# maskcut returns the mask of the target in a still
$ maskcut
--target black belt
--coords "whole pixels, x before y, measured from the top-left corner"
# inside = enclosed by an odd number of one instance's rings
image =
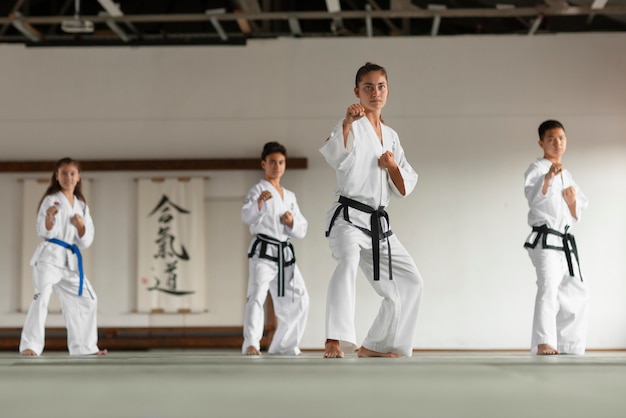
[[[273,261],[277,263],[278,267],[278,296],[283,298],[285,291],[284,268],[293,265],[295,262],[295,253],[292,244],[288,241],[280,241],[264,234],[258,234],[257,238],[253,244],[247,258],[252,258],[258,246],[260,245],[259,258]],[[267,245],[272,245],[277,247],[277,251],[278,257],[274,257],[268,254],[267,253]],[[288,261],[285,261],[284,252],[285,248],[290,248],[293,255],[292,259]]]
[[[550,249],[563,251],[565,254],[568,266],[569,274],[571,277],[575,277],[571,253],[576,257],[576,261],[578,268],[581,281],[583,281],[582,274],[580,267],[578,251],[574,236],[568,233],[569,226],[565,226],[565,232],[563,233],[553,229],[549,228],[545,224],[540,226],[533,226],[532,231],[538,233],[532,243],[525,243],[523,247],[534,249],[537,245],[540,239],[542,240],[542,247],[545,249]],[[562,239],[562,247],[553,246],[547,244],[547,239],[548,235],[554,235]]]
[[[384,239],[387,241],[388,257],[389,280],[392,280],[392,269],[390,245],[388,237],[394,234],[390,229],[384,232],[381,223],[381,219],[384,218],[389,226],[389,217],[383,206],[376,209],[357,201],[340,195],[339,201],[340,205],[335,211],[331,219],[329,227],[325,234],[328,237],[336,219],[343,210],[343,219],[366,234],[371,237],[372,243],[373,256],[374,280],[378,281],[380,277],[380,256],[379,241]],[[370,219],[370,230],[352,223],[349,218],[349,207],[353,208],[360,211],[371,214]]]

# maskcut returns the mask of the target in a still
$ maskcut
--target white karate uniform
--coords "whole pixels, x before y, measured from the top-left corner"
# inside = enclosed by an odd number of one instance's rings
[[[394,234],[388,238],[390,249],[393,280],[389,280],[389,264],[387,240],[380,240],[380,280],[374,281],[372,238],[354,225],[370,230],[370,214],[350,207],[348,211],[351,224],[340,215],[336,219],[329,234],[329,244],[337,266],[329,283],[326,312],[326,339],[339,340],[343,351],[350,352],[356,348],[356,335],[354,323],[357,266],[361,269],[374,289],[383,299],[378,314],[362,344],[365,348],[379,352],[390,352],[405,356],[411,356],[423,286],[423,281],[413,260]],[[406,159],[396,131],[381,123],[383,142],[382,145],[370,122],[364,117],[352,123],[346,148],[344,144],[342,121],[338,123],[328,139],[320,150],[326,160],[336,171],[338,185],[335,195],[347,197],[376,209],[389,204],[391,193],[404,198],[397,189],[386,170],[378,167],[378,160],[385,151],[391,151],[403,177],[406,195],[412,192],[417,182],[417,175]],[[330,225],[333,215],[341,204],[337,202],[330,206],[327,216],[327,224]],[[381,218],[384,230],[390,227]]]
[[[43,352],[45,340],[45,322],[47,317],[49,300],[53,289],[59,298],[63,316],[67,330],[67,342],[70,355],[85,355],[94,354],[99,351],[97,344],[97,297],[89,281],[84,277],[82,296],[78,296],[80,282],[77,256],[70,250],[46,240],[54,238],[64,241],[69,244],[75,244],[81,249],[89,248],[94,239],[94,226],[87,204],[75,197],[73,207],[61,191],[44,197],[38,212],[36,228],[38,235],[44,239],[35,250],[30,263],[33,268],[34,297],[29,309],[23,328],[19,348],[20,352],[29,349],[39,355]],[[58,209],[53,227],[48,231],[45,226],[46,212],[49,207],[55,205]],[[70,218],[78,213],[84,220],[85,234],[79,238],[77,228],[70,223]]]
[[[526,248],[536,270],[537,280],[537,293],[535,303],[531,342],[531,353],[536,354],[538,344],[549,344],[563,354],[585,354],[588,319],[588,290],[587,283],[581,280],[578,261],[574,255],[571,256],[575,277],[570,277],[565,251],[543,248],[543,240],[539,239],[535,248]],[[531,164],[525,173],[525,194],[529,204],[528,223],[531,227],[544,226],[564,234],[567,227],[574,225],[580,219],[582,211],[588,206],[588,200],[573,179],[569,171],[565,169],[551,180],[547,193],[543,196],[542,191],[544,179],[552,164],[548,159],[540,158]],[[574,186],[576,193],[576,219],[572,216],[562,193],[563,189]],[[563,248],[562,238],[549,233],[545,245]],[[525,241],[529,244],[535,242],[538,232],[532,232]]]
[[[258,244],[255,249],[256,236],[251,242],[249,252],[254,248],[254,254],[249,259],[249,277],[244,322],[244,341],[242,347],[243,354],[249,346],[260,348],[260,341],[263,335],[264,317],[263,306],[269,289],[273,302],[274,312],[278,320],[278,324],[268,351],[269,354],[297,355],[301,353],[299,346],[306,324],[309,306],[309,296],[301,273],[295,263],[284,268],[284,295],[279,288],[279,262],[262,257],[265,255],[278,260],[279,250],[278,245],[267,245],[265,252],[261,253],[263,246]],[[246,197],[241,214],[243,222],[249,225],[250,232],[254,235],[262,234],[280,242],[286,242],[291,238],[304,238],[309,224],[300,211],[295,194],[283,187],[283,197],[267,180],[262,180],[251,188]],[[291,212],[293,217],[293,229],[280,222],[280,217],[287,211]],[[264,189],[272,193],[272,198],[265,201],[259,211],[257,200]],[[290,262],[295,258],[290,246],[283,249],[284,262]]]

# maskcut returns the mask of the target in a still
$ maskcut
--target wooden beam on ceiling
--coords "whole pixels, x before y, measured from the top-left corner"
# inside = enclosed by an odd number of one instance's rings
[[[391,19],[385,18],[383,18],[384,23],[387,25],[390,30],[392,34],[400,34],[401,32],[399,28],[393,23]],[[375,11],[376,10],[383,10],[378,4],[375,0],[370,0],[369,3]]]
[[[20,8],[24,0],[17,0],[8,16],[12,19],[10,21],[6,21],[0,29],[0,36],[4,36],[4,35],[8,29],[10,27],[15,16],[15,12],[19,11]]]
[[[237,0],[236,2],[240,8],[243,13],[263,13],[257,0]],[[246,34],[249,34],[253,32],[258,32],[259,30],[258,26],[253,22],[246,19],[238,19],[237,22],[239,26],[241,31]],[[235,13],[239,13],[236,10]]]
[[[80,160],[81,171],[194,171],[217,170],[261,170],[260,158],[231,158],[229,159],[188,159],[166,160]],[[23,172],[52,172],[56,161],[0,161],[0,173]],[[290,169],[306,169],[308,165],[307,158],[289,157],[286,166]]]
[[[551,16],[585,16],[592,13],[605,16],[622,16],[626,14],[626,6],[614,6],[596,10],[589,7],[569,7],[565,9],[556,9],[539,5],[535,7],[530,7],[506,9],[501,10],[484,8],[464,8],[448,9],[444,11],[436,11],[424,9],[398,10],[343,10],[339,12],[317,11],[306,11],[268,12],[252,13],[248,12],[238,13],[226,13],[215,16],[218,21],[236,21],[240,19],[257,20],[282,20],[286,21],[291,18],[316,20],[339,19],[364,19],[368,16],[377,19],[401,19],[405,18],[420,19],[432,19],[435,15],[439,15],[443,18],[480,18],[534,17],[538,15]],[[203,13],[188,13],[184,14],[151,14],[114,16],[82,16],[83,19],[91,21],[95,24],[107,21],[143,23],[156,22],[166,23],[177,22],[207,22],[213,17]],[[27,21],[32,24],[57,24],[68,18],[65,16],[23,16],[22,20]],[[0,16],[0,24],[12,23],[13,18]]]

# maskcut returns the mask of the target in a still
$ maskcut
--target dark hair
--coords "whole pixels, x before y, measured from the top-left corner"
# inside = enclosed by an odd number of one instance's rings
[[[355,87],[357,87],[362,78],[368,73],[376,71],[380,71],[384,75],[385,79],[388,79],[387,72],[385,68],[376,64],[368,62],[359,69],[356,74],[355,81]]]
[[[261,156],[261,160],[264,161],[268,155],[275,153],[280,153],[284,155],[285,157],[287,156],[287,152],[285,147],[279,143],[277,142],[269,142],[264,145],[263,150]]]
[[[562,131],[566,131],[563,125],[558,121],[554,120],[547,120],[540,124],[540,125],[538,129],[539,139],[542,140],[545,133],[547,131],[551,129],[560,128],[564,130]]]
[[[38,206],[38,210],[46,196],[50,195],[62,190],[62,188],[56,176],[61,166],[68,165],[75,165],[80,174],[80,163],[76,160],[69,157],[66,157],[59,160],[55,163],[54,170],[52,174],[50,184],[41,199]],[[86,204],[86,200],[82,192],[82,180],[79,180],[75,187],[74,191],[74,195],[80,200],[81,200]]]

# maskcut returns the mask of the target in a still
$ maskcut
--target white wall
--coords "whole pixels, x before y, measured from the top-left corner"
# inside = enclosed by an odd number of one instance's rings
[[[310,224],[307,238],[295,241],[299,263],[309,287],[312,304],[303,348],[323,347],[325,295],[333,264],[323,232],[326,209],[331,201],[336,178],[317,150],[351,101],[354,74],[361,64],[371,60],[388,67],[391,94],[383,117],[397,131],[420,180],[414,194],[389,206],[393,229],[413,255],[426,283],[415,348],[527,348],[534,300],[534,272],[522,244],[528,232],[522,173],[540,153],[535,128],[546,118],[557,118],[565,124],[570,145],[564,161],[590,199],[590,206],[576,230],[585,277],[592,291],[590,348],[626,348],[626,189],[626,34],[552,36],[352,39],[286,39],[254,41],[243,47],[32,49],[11,45],[0,45],[0,100],[1,160],[55,160],[67,154],[79,159],[119,159],[257,157],[264,142],[275,139],[287,145],[290,155],[309,158],[309,169],[288,171],[283,184],[294,191]],[[233,231],[230,247],[208,257],[217,262],[207,295],[213,308],[207,315],[142,315],[131,312],[134,307],[134,178],[153,173],[88,173],[93,180],[91,205],[98,233],[93,250],[93,283],[100,297],[100,326],[240,325],[246,277],[245,248],[249,238],[232,210],[262,172],[225,172],[178,173],[208,176],[207,193],[208,211],[221,210],[219,224]],[[19,301],[20,191],[19,178],[42,175],[0,174],[0,194],[4,196],[0,256],[5,292],[0,293],[0,326],[21,326],[25,314],[15,312]],[[363,338],[380,302],[361,276],[358,300],[358,337]],[[62,320],[53,314],[48,324],[62,325]]]

